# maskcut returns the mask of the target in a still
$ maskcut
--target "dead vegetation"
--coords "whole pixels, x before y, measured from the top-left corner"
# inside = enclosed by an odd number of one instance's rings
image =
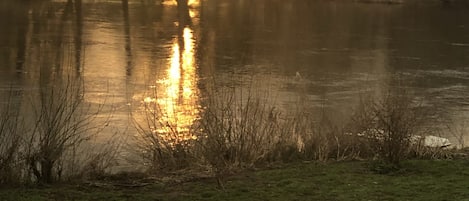
[[[21,153],[20,154],[22,146],[21,147],[22,140],[21,135],[24,131],[23,126],[24,126],[22,118],[19,116],[17,111],[15,111],[11,101],[12,95],[10,91],[7,103],[1,108],[0,113],[0,170],[0,184],[10,183],[14,183],[18,182],[21,177],[21,172],[17,171],[20,166],[23,157]]]
[[[333,160],[376,159],[394,168],[398,168],[402,160],[409,158],[445,158],[445,150],[438,148],[431,149],[419,143],[412,143],[412,137],[420,133],[420,107],[404,92],[390,92],[379,98],[366,98],[356,107],[349,124],[331,121],[327,113],[316,114],[309,108],[299,103],[297,109],[290,111],[281,111],[277,109],[271,96],[267,93],[255,92],[248,88],[227,88],[212,89],[203,102],[203,108],[200,112],[200,118],[182,135],[177,127],[177,122],[164,121],[166,115],[159,105],[152,103],[145,106],[146,112],[144,124],[137,124],[143,156],[147,158],[150,170],[157,169],[159,173],[189,169],[211,172],[218,182],[220,188],[224,188],[224,178],[241,170],[259,167],[275,163],[302,160],[326,161]],[[154,131],[166,129],[166,136]],[[183,140],[180,136],[192,136]]]
[[[101,171],[107,167],[105,158],[111,158],[112,150],[101,150],[107,152],[86,152],[86,158],[83,149],[91,150],[89,146],[85,147],[90,140],[105,127],[105,123],[102,125],[95,122],[96,118],[101,112],[102,107],[94,108],[84,102],[83,98],[82,83],[79,78],[67,77],[51,80],[39,89],[38,93],[32,93],[25,96],[23,100],[17,100],[24,105],[14,105],[10,102],[4,107],[0,121],[0,142],[1,183],[9,183],[13,182],[22,183],[36,182],[43,183],[51,183],[81,176],[93,166],[95,171]],[[21,112],[25,110],[32,111],[30,115],[26,116]]]
[[[183,127],[177,118],[169,118],[172,114],[168,114],[157,101],[158,97],[155,90],[152,101],[142,101],[143,107],[142,113],[132,114],[136,133],[130,148],[141,157],[142,163],[147,169],[145,178],[154,175],[162,178],[176,172],[197,172],[197,175],[210,175],[216,178],[221,189],[225,188],[225,178],[242,170],[267,166],[273,164],[302,160],[315,161],[376,159],[385,163],[393,168],[399,167],[401,161],[410,158],[450,158],[451,154],[446,149],[425,147],[420,143],[413,143],[413,136],[420,133],[420,107],[404,93],[389,93],[380,98],[364,98],[355,111],[349,123],[332,121],[326,112],[314,113],[318,111],[299,104],[291,112],[277,109],[273,98],[267,93],[255,92],[249,88],[220,88],[212,90],[201,103],[199,118],[195,119],[190,127]],[[72,85],[69,80],[60,80],[52,86],[38,93],[38,101],[31,105],[34,111],[32,128],[22,130],[17,127],[25,121],[17,114],[7,108],[3,111],[16,118],[2,118],[0,122],[1,139],[8,143],[0,143],[1,183],[8,183],[14,181],[34,181],[45,183],[67,180],[80,180],[80,178],[109,178],[107,170],[114,165],[117,157],[118,144],[112,143],[90,152],[89,141],[102,127],[93,123],[101,109],[93,110],[83,102],[83,93],[78,85]]]

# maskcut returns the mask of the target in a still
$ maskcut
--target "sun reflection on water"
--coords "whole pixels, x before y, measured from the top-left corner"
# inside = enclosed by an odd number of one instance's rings
[[[174,6],[178,5],[177,4],[177,0],[165,0],[167,1],[163,1],[163,5]],[[188,0],[187,2],[188,6],[198,6],[200,4],[200,0]]]
[[[144,98],[145,109],[157,108],[159,113],[158,120],[162,126],[155,128],[151,128],[154,134],[158,135],[171,144],[177,144],[192,139],[196,139],[196,136],[191,133],[191,127],[197,119],[199,114],[199,99],[198,95],[196,67],[194,60],[195,54],[194,45],[195,41],[192,28],[185,27],[180,37],[182,37],[182,43],[177,36],[173,40],[171,50],[172,51],[171,58],[169,58],[165,77],[156,81],[156,87],[152,85],[152,89],[156,92],[151,95]]]

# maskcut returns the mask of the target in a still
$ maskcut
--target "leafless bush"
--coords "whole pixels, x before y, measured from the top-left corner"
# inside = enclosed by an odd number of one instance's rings
[[[373,100],[363,101],[354,116],[352,121],[355,128],[355,134],[368,140],[371,152],[375,154],[381,159],[388,163],[398,167],[401,160],[408,156],[411,143],[411,137],[419,132],[420,119],[419,115],[420,111],[405,92],[400,92],[394,93],[388,92],[384,97],[377,101]]]
[[[266,160],[272,149],[279,130],[277,119],[278,113],[275,108],[267,103],[263,94],[254,94],[251,90],[245,91],[241,89],[219,89],[211,93],[205,104],[206,106],[199,122],[200,126],[200,132],[198,135],[198,144],[200,147],[201,154],[206,162],[211,165],[218,179],[220,185],[222,186],[223,182],[222,180],[225,175],[237,170],[254,166],[255,164]]]
[[[142,112],[138,114],[132,114],[134,125],[137,130],[137,134],[135,137],[135,141],[132,145],[137,147],[137,152],[142,156],[144,163],[150,167],[150,171],[157,172],[164,170],[173,170],[187,168],[194,160],[191,151],[195,137],[191,126],[187,127],[183,127],[180,123],[177,117],[177,111],[172,111],[175,113],[168,113],[158,102],[158,97],[155,89],[147,100],[143,101],[143,105]],[[178,106],[172,105],[173,108]]]
[[[83,94],[82,81],[79,77],[57,78],[52,78],[50,82],[42,86],[37,96],[32,98],[32,107],[34,114],[31,121],[35,124],[31,134],[27,140],[28,156],[27,162],[32,173],[38,182],[50,183],[61,178],[63,170],[58,161],[69,151],[79,146],[84,142],[90,140],[92,136],[101,130],[106,125],[95,125],[93,122],[101,111],[101,107],[95,108],[96,110],[92,112],[92,106],[83,102]]]
[[[13,111],[12,106],[11,97],[10,93],[8,101],[5,106],[2,106],[0,113],[0,180],[0,184],[10,183],[17,182],[21,179],[21,171],[24,168],[21,166],[22,156],[21,152],[22,140],[21,135],[24,131],[23,126],[23,122],[17,111]]]

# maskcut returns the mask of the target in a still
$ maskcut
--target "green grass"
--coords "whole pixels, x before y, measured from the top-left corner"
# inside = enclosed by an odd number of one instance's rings
[[[103,200],[107,201],[120,200],[205,200],[312,200],[394,200],[398,201],[413,200],[437,201],[450,200],[469,201],[469,160],[446,160],[442,161],[416,160],[403,162],[403,170],[386,174],[378,174],[371,171],[369,162],[358,161],[350,162],[337,162],[324,164],[312,162],[306,163],[288,164],[281,168],[246,172],[228,178],[225,186],[226,190],[222,191],[217,188],[217,182],[213,179],[206,179],[178,184],[155,184],[139,188],[97,187],[92,187],[84,184],[80,185],[57,185],[48,187],[20,188],[0,188],[0,201],[13,201],[86,200]]]

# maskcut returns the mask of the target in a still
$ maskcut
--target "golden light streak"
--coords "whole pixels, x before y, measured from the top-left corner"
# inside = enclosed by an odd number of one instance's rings
[[[175,0],[166,0],[165,2],[164,0],[162,4],[168,6],[177,6],[177,1]],[[200,4],[200,0],[188,0],[188,6],[194,7],[195,6],[199,6]]]
[[[169,143],[173,145],[196,139],[196,136],[190,131],[194,123],[199,117],[199,107],[200,109],[197,71],[197,65],[195,61],[195,48],[196,40],[194,36],[194,29],[191,27],[182,27],[182,33],[179,32],[171,41],[170,58],[168,58],[164,77],[157,79],[153,85],[149,87],[149,91],[153,91],[153,93],[148,93],[144,96],[143,103],[147,112],[156,112],[158,120],[162,126],[155,127],[150,129],[154,135],[158,135]],[[197,20],[199,14],[197,8],[200,4],[200,0],[188,0],[189,14],[192,20]],[[167,0],[162,2],[166,6],[177,6],[177,0]],[[175,21],[175,26],[184,26]],[[197,26],[198,23],[193,23],[192,26]]]
[[[171,56],[168,60],[168,67],[166,77],[159,81],[156,81],[157,85],[152,88],[159,92],[158,97],[153,97],[149,96],[145,97],[143,102],[148,105],[157,104],[157,107],[163,115],[160,120],[165,123],[167,127],[153,128],[152,132],[173,144],[181,143],[188,140],[195,139],[197,137],[190,132],[190,128],[198,117],[199,99],[198,95],[196,70],[194,45],[195,41],[192,30],[188,27],[185,27],[182,34],[178,37],[182,37],[182,42],[177,38],[173,39],[171,51]],[[147,107],[147,112],[155,107]]]
[[[170,6],[176,6],[177,5],[177,1],[175,0],[169,0],[171,1],[166,0],[162,2],[163,5]]]
[[[192,88],[195,86],[192,82],[194,75],[195,77],[194,66],[194,53],[193,42],[194,42],[192,30],[190,28],[186,27],[183,32],[184,45],[183,58],[184,63],[183,63],[182,67],[185,73],[185,78],[183,81],[183,94],[184,98],[189,99],[191,98],[192,92]]]
[[[200,0],[188,0],[188,5],[191,6],[196,6],[200,5]]]

